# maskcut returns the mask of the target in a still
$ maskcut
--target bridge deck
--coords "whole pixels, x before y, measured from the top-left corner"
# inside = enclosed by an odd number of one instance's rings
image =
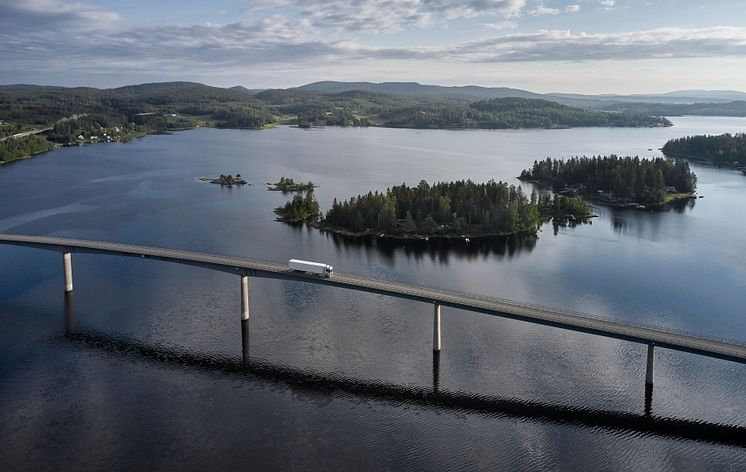
[[[559,309],[544,307],[477,294],[452,291],[353,275],[336,273],[332,278],[326,279],[311,275],[289,271],[286,265],[264,261],[168,249],[113,243],[51,237],[0,234],[0,244],[8,244],[78,252],[111,254],[160,260],[203,267],[226,272],[257,277],[294,280],[367,292],[430,303],[507,318],[646,344],[742,363],[746,363],[746,345],[727,341],[703,337],[646,326],[600,318]]]

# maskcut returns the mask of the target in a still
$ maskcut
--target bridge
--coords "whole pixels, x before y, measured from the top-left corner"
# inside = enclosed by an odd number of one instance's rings
[[[555,308],[545,307],[478,294],[447,290],[354,275],[335,273],[333,277],[327,278],[289,270],[286,265],[273,262],[135,245],[52,237],[0,234],[0,244],[5,244],[55,250],[63,254],[64,292],[73,292],[72,253],[106,254],[157,260],[194,266],[235,274],[240,278],[242,332],[244,340],[244,361],[248,356],[249,285],[249,277],[292,280],[366,292],[426,303],[433,305],[433,351],[438,354],[442,349],[441,326],[441,307],[448,307],[563,329],[647,345],[646,386],[652,395],[654,355],[655,347],[669,349],[746,364],[746,344],[710,338],[626,322],[621,322]]]

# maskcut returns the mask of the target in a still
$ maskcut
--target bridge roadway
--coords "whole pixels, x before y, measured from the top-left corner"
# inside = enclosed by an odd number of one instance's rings
[[[667,348],[746,364],[746,345],[629,323],[610,320],[564,310],[539,306],[478,294],[446,290],[347,274],[335,273],[333,277],[327,279],[312,275],[289,271],[286,265],[264,261],[168,249],[104,242],[50,237],[0,234],[0,244],[8,244],[58,250],[63,252],[109,254],[166,261],[201,267],[246,276],[293,280],[367,292],[434,304],[436,309],[439,351],[439,305],[475,312],[644,344],[649,346],[648,357],[649,378],[652,374],[652,346]],[[248,306],[245,315],[248,320]]]

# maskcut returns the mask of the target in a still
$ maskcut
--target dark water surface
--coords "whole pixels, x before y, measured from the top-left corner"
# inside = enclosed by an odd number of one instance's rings
[[[65,303],[60,253],[0,245],[0,470],[276,469],[441,470],[746,470],[746,448],[723,441],[700,424],[746,427],[746,366],[657,349],[651,418],[645,421],[645,346],[448,309],[443,309],[443,351],[435,366],[432,353],[432,306],[378,296],[286,281],[251,280],[250,369],[242,369],[239,282],[236,276],[159,262],[74,253],[75,292]],[[260,184],[286,176],[318,183],[317,197],[325,209],[333,200],[405,182],[461,179],[517,181],[513,178],[536,159],[612,153],[652,156],[671,136],[746,131],[745,119],[683,117],[668,129],[593,129],[497,131],[435,131],[329,128],[314,131],[285,128],[257,131],[200,129],[117,144],[70,148],[0,167],[0,232],[47,235],[150,245],[281,261],[294,257],[329,262],[340,271],[498,296],[746,343],[746,177],[736,171],[693,165],[703,198],[663,213],[597,209],[594,224],[556,230],[546,224],[536,241],[503,241],[450,247],[351,241],[274,222],[273,209],[288,198]],[[200,182],[197,177],[239,172],[255,186],[229,189]]]

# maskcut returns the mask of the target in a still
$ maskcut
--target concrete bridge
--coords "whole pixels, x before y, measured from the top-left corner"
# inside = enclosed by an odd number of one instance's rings
[[[433,351],[438,354],[442,348],[441,331],[441,307],[449,307],[632,342],[647,345],[646,393],[652,394],[654,355],[654,347],[664,348],[746,364],[746,345],[738,343],[704,337],[624,322],[615,321],[554,308],[543,307],[484,295],[439,289],[360,276],[336,273],[332,278],[322,278],[314,275],[290,271],[285,264],[256,260],[168,249],[104,242],[52,237],[0,234],[0,243],[61,251],[63,258],[65,292],[73,292],[72,253],[107,254],[158,260],[195,266],[235,274],[240,278],[241,310],[244,344],[244,360],[248,357],[249,277],[292,280],[373,293],[432,304],[434,308],[433,333]]]

